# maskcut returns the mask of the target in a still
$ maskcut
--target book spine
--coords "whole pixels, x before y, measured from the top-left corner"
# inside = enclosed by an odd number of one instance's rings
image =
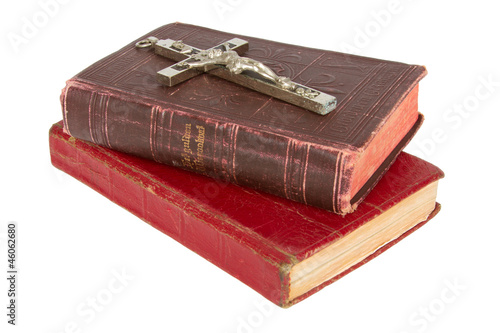
[[[345,170],[351,157],[348,153],[331,148],[306,142],[293,138],[250,128],[224,120],[194,114],[190,109],[173,105],[159,105],[147,100],[139,100],[132,95],[92,85],[71,79],[62,93],[62,102],[65,131],[74,137],[92,142],[102,146],[203,174],[223,181],[245,186],[342,214],[352,211],[349,200],[350,170]]]
[[[214,211],[195,212],[191,209],[185,209],[188,201],[192,200],[161,186],[153,179],[144,176],[141,172],[114,160],[104,149],[78,140],[73,140],[63,132],[61,127],[56,124],[50,130],[49,137],[51,161],[54,166],[74,177],[140,218],[155,228],[164,233],[211,262],[257,291],[274,303],[280,306],[286,305],[288,292],[282,266],[290,263],[289,259],[280,252],[258,241],[253,240],[245,230],[229,229],[227,218],[221,217]]]

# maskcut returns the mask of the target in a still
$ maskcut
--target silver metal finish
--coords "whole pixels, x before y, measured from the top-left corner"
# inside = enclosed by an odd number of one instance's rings
[[[329,95],[308,87],[293,82],[290,78],[279,76],[267,66],[260,61],[240,56],[248,50],[248,42],[239,38],[235,38],[207,50],[203,50],[187,45],[181,41],[177,41],[170,39],[160,40],[154,37],[150,37],[137,43],[135,47],[142,48],[154,46],[155,53],[176,61],[177,63],[158,72],[157,77],[158,81],[165,85],[172,86],[205,72],[209,73],[252,89],[320,114],[324,115],[335,109],[337,102],[336,97]]]
[[[136,47],[141,48],[146,48],[154,45],[158,42],[158,38],[154,37],[147,37],[149,38],[140,41],[136,43]]]

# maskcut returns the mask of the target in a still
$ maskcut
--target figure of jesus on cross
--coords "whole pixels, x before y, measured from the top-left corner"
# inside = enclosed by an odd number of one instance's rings
[[[240,57],[237,52],[230,50],[223,51],[220,49],[208,49],[210,50],[200,52],[192,57],[194,59],[199,61],[187,63],[190,68],[201,68],[207,65],[225,65],[230,72],[234,74],[240,74],[244,71],[254,72],[273,82],[284,89],[293,90],[296,85],[292,82],[290,78],[278,76],[269,67],[258,61],[245,57]]]

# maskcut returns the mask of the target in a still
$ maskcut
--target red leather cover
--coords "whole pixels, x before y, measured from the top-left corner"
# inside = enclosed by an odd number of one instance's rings
[[[351,212],[374,185],[411,136],[404,138],[403,144],[395,148],[388,160],[375,172],[361,192],[351,194],[352,176],[359,157],[393,114],[426,73],[424,67],[296,46],[222,32],[185,24],[175,23],[158,28],[84,70],[68,82],[61,96],[65,129],[72,136],[104,146],[171,165],[189,169],[224,181],[246,186],[343,214]],[[327,116],[321,116],[208,74],[200,75],[174,87],[166,87],[156,82],[156,72],[171,65],[173,61],[154,54],[152,50],[134,48],[135,42],[151,35],[161,38],[177,39],[199,48],[209,48],[234,37],[249,40],[250,48],[244,55],[263,62],[279,74],[337,97],[339,107]],[[200,146],[193,140],[203,138],[201,149],[201,168],[186,162],[183,137],[189,137],[191,152],[188,157],[192,162]],[[392,136],[401,138],[410,128],[394,128]],[[409,105],[413,124],[416,118],[416,100]],[[418,121],[411,133],[420,125]]]
[[[265,193],[214,180],[204,176],[122,153],[71,137],[62,131],[62,123],[57,123],[50,129],[50,151],[53,165],[73,176],[213,263],[251,287],[276,304],[285,307],[289,306],[303,299],[376,256],[399,240],[391,242],[357,265],[294,300],[288,299],[289,273],[292,265],[305,259],[354,230],[413,193],[443,176],[443,172],[433,165],[403,152],[379,183],[355,212],[344,217],[322,209],[302,204]],[[429,218],[433,217],[439,208],[438,204],[435,211]],[[402,238],[414,230],[409,230]]]

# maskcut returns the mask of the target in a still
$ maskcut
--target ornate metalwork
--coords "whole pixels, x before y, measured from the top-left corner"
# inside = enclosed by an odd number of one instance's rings
[[[181,41],[175,41],[170,39],[160,40],[155,37],[150,37],[135,44],[139,48],[145,48],[154,46],[156,53],[179,62],[158,72],[158,79],[161,83],[172,86],[198,75],[203,72],[207,72],[266,94],[323,115],[327,114],[336,107],[336,98],[332,96],[308,87],[293,82],[290,78],[278,75],[270,68],[261,62],[240,55],[248,50],[248,42],[238,38],[234,38],[226,42],[207,50],[201,50],[188,45]]]

